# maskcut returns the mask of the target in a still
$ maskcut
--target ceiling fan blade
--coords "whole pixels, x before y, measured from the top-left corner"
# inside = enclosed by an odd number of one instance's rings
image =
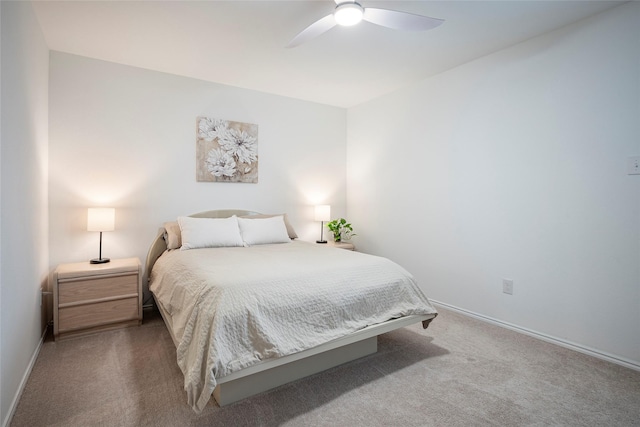
[[[432,29],[442,24],[445,20],[410,13],[391,10],[372,8],[365,8],[363,20],[382,26],[394,29],[409,31],[423,31]]]
[[[301,32],[293,39],[289,43],[285,48],[291,48],[295,47],[312,39],[324,33],[334,27],[336,24],[333,14],[330,14],[312,24]]]

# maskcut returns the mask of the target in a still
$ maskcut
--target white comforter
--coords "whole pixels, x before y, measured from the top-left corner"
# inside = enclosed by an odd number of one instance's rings
[[[171,319],[173,334],[177,344],[177,362],[183,373],[189,403],[198,413],[204,408],[216,385],[216,379],[264,360],[296,353],[344,336],[365,327],[407,315],[437,313],[409,273],[388,259],[294,240],[290,243],[247,247],[199,249],[184,251],[177,250],[165,252],[157,261],[152,271],[150,289]]]

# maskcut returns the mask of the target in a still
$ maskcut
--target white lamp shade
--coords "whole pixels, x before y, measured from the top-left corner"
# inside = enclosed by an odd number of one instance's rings
[[[315,208],[315,221],[330,221],[330,205],[316,205]]]
[[[113,231],[115,227],[115,208],[89,208],[88,211],[87,227],[87,231]]]

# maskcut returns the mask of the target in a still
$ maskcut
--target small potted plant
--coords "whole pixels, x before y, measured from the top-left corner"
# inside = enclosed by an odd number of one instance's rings
[[[352,225],[343,218],[338,218],[340,219],[335,219],[327,223],[327,226],[333,234],[335,242],[340,242],[344,240],[348,240],[352,237],[356,235],[353,231]]]

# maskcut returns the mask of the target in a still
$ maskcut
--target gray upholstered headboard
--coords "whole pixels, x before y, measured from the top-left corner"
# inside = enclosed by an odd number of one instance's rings
[[[163,232],[161,232],[154,240],[149,249],[146,260],[145,269],[147,280],[149,280],[153,266],[158,258],[165,252],[167,248]],[[212,210],[189,215],[190,217],[203,218],[227,218],[234,215],[238,216],[259,215],[259,213],[245,210],[229,209],[227,210]]]

